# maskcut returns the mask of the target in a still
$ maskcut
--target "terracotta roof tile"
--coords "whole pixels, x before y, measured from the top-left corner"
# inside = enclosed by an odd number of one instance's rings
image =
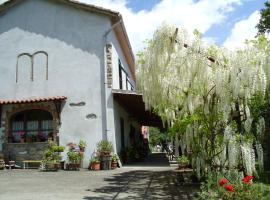
[[[65,100],[68,98],[64,96],[50,96],[52,97],[37,98],[21,99],[14,99],[8,100],[0,99],[0,103],[1,105],[6,104],[17,104],[28,103],[39,102],[43,102],[59,100],[59,101],[61,100]]]

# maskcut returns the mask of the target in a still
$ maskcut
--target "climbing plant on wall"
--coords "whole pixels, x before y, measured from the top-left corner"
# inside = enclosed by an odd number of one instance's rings
[[[255,111],[257,103],[265,99],[267,80],[266,68],[268,67],[266,46],[269,50],[269,43],[264,37],[250,42],[245,50],[230,51],[215,45],[209,46],[205,45],[202,39],[202,35],[196,30],[191,37],[186,31],[164,23],[154,34],[152,39],[147,41],[147,46],[142,52],[138,53],[137,69],[138,85],[139,89],[143,94],[147,107],[152,107],[169,126],[171,133],[179,136],[180,144],[182,153],[192,152],[192,164],[199,177],[209,172],[215,171],[226,172],[232,175],[236,174],[240,176],[239,169],[246,174],[255,174],[255,151],[257,152],[260,168],[263,168],[263,153],[261,143],[263,137],[265,122],[261,114]]]

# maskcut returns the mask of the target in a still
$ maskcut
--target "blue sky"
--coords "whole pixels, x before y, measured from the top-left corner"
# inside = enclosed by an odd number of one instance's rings
[[[218,45],[222,45],[225,41],[229,35],[234,26],[235,23],[244,19],[251,15],[254,11],[259,10],[264,7],[264,1],[262,0],[248,0],[239,5],[235,6],[233,11],[228,14],[226,20],[223,22],[212,26],[204,35],[207,37],[213,38]],[[149,10],[153,9],[155,5],[161,2],[161,0],[129,0],[127,3],[127,7],[131,8],[134,12],[138,12],[142,10]],[[199,0],[195,1],[193,2],[198,2]]]
[[[264,6],[264,0],[79,0],[81,1],[118,11],[122,14],[129,38],[133,49],[135,53],[144,48],[144,44],[143,41],[152,37],[154,32],[164,21],[180,28],[183,28],[192,33],[194,29],[198,29],[204,35],[204,39],[209,43],[216,43],[220,46],[224,46],[231,49],[244,47],[244,41],[247,39],[253,39],[257,32],[255,27],[259,20],[260,16],[259,12]]]
[[[135,54],[139,51],[143,49],[145,45],[143,41],[152,37],[154,32],[164,21],[180,28],[183,28],[190,32],[197,28],[204,35],[204,39],[209,43],[215,43],[220,46],[224,46],[231,49],[243,47],[245,39],[253,39],[257,32],[255,27],[259,20],[260,16],[259,12],[264,6],[264,2],[267,0],[76,0],[83,2],[99,6],[119,12],[122,14],[126,28],[133,50]],[[0,0],[0,3],[5,1],[7,0]]]

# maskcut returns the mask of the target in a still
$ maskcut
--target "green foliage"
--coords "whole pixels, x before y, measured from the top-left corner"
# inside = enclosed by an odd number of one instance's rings
[[[112,161],[115,162],[119,160],[119,158],[117,154],[114,154],[112,157]]]
[[[80,152],[73,151],[69,151],[67,154],[69,162],[70,161],[80,161],[82,158],[82,154],[80,154]]]
[[[79,146],[81,148],[85,148],[87,145],[86,141],[82,140],[80,140],[79,143],[78,147]]]
[[[113,146],[111,142],[106,140],[104,140],[100,141],[97,145],[97,151],[100,153],[107,152],[111,153],[113,150]]]
[[[54,142],[50,141],[52,142],[49,142],[49,148],[44,152],[42,161],[46,164],[47,163],[52,163],[50,162],[56,163],[60,162],[61,158],[62,158],[60,154],[59,156],[59,152],[63,152],[65,148],[64,146],[59,146]]]
[[[260,34],[269,33],[270,31],[270,2],[266,1],[268,2],[265,2],[265,8],[261,9],[260,13],[261,15],[260,21],[259,22],[256,26],[258,30],[258,34]]]
[[[64,146],[60,146],[54,145],[51,147],[52,151],[57,152],[63,152],[65,148]]]
[[[91,159],[88,161],[91,163],[100,163],[100,161],[98,157],[95,157]]]
[[[179,164],[188,165],[189,164],[189,160],[185,155],[181,155],[183,156],[179,156],[177,159],[177,161]]]
[[[231,200],[235,199],[240,200],[266,200],[270,198],[270,193],[269,195],[270,190],[269,186],[264,185],[259,183],[252,183],[252,181],[246,182],[240,180],[236,181],[227,180],[229,181],[223,185],[220,185],[221,177],[211,176],[209,176],[206,182],[201,185],[201,192],[198,199],[196,200],[203,200],[207,199],[212,200],[220,199],[225,200]],[[229,191],[225,187],[229,185],[233,186],[233,191]]]
[[[248,103],[252,116],[256,122],[257,122],[260,117],[264,115],[264,113],[267,109],[269,105],[268,104],[264,96],[264,94],[260,93],[255,93],[251,98]]]
[[[162,132],[157,128],[153,127],[149,127],[149,140],[150,146],[154,147],[155,146],[158,144],[159,144],[163,141],[167,139],[167,133]]]

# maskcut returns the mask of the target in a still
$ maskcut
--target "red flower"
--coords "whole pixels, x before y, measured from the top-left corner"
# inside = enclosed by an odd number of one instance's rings
[[[228,185],[225,187],[227,191],[234,191],[234,186],[229,184],[230,185]]]
[[[244,182],[249,182],[252,178],[253,180],[253,176],[248,175],[241,180]]]
[[[228,180],[224,178],[223,178],[219,181],[219,185],[222,186],[227,183],[228,183]]]

